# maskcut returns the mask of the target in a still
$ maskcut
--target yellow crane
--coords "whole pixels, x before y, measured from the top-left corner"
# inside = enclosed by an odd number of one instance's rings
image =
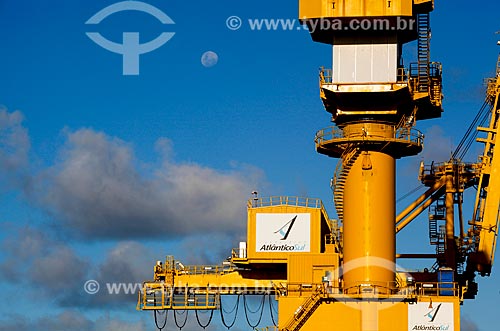
[[[313,41],[333,45],[333,68],[320,70],[320,96],[335,125],[317,133],[315,141],[317,152],[339,160],[331,183],[338,220],[330,219],[320,199],[293,197],[260,197],[256,194],[248,201],[247,240],[231,251],[231,257],[218,266],[185,266],[171,256],[154,266],[154,279],[145,282],[138,299],[138,310],[154,310],[157,327],[161,330],[165,327],[165,314],[172,310],[177,327],[183,328],[187,320],[178,321],[179,311],[194,312],[200,326],[204,328],[217,310],[225,327],[230,328],[234,323],[224,307],[223,296],[238,297],[232,312],[236,315],[241,297],[247,313],[246,296],[262,296],[261,308],[268,297],[273,325],[261,330],[320,330],[326,328],[342,330],[460,330],[460,305],[464,299],[473,298],[477,292],[476,273],[489,276],[493,262],[497,236],[500,186],[500,154],[497,150],[500,84],[500,68],[495,78],[489,80],[485,103],[473,125],[479,124],[478,131],[486,133],[486,138],[478,138],[486,145],[478,163],[464,163],[461,159],[475,137],[473,128],[460,144],[452,159],[446,162],[421,165],[419,177],[428,190],[396,216],[395,165],[398,158],[419,154],[423,147],[423,135],[414,127],[418,121],[439,118],[442,112],[441,64],[430,60],[430,13],[434,8],[434,0],[347,1],[329,0],[299,0],[299,17],[308,27]],[[396,254],[396,234],[428,208],[430,243],[436,246],[436,254]],[[396,265],[396,258],[435,258],[436,262],[431,270],[409,273]],[[478,193],[468,231],[462,214],[463,192],[470,187],[477,187]],[[418,45],[417,62],[405,68],[402,56],[402,45],[416,40]],[[199,311],[210,311],[209,321],[200,322]],[[258,327],[263,310],[256,322],[246,318],[252,329]],[[273,316],[272,302],[277,302],[277,316]],[[459,220],[459,232],[455,225],[456,214]]]

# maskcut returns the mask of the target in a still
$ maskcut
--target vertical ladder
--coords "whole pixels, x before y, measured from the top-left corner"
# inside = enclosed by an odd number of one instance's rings
[[[165,268],[166,272],[166,276],[165,283],[173,286],[175,279],[175,261],[174,256],[169,255],[169,256],[166,257]]]
[[[446,229],[445,225],[440,225],[439,230],[439,240],[436,247],[436,252],[438,256],[438,259],[443,256],[445,252],[446,234]]]
[[[436,262],[433,267],[434,272],[435,271],[445,264],[445,256],[444,256],[446,249],[445,245],[446,243],[446,229],[445,225],[439,223],[446,220],[446,208],[445,201],[444,197],[440,197],[430,209],[429,216],[429,234],[430,244],[436,246],[436,252],[437,258]]]
[[[432,84],[431,98],[431,102],[434,104],[440,104],[442,99],[442,89],[441,84],[437,84],[436,83]]]
[[[418,31],[418,88],[418,92],[429,92],[430,78],[430,21],[430,13],[422,13],[417,15]]]
[[[434,218],[433,215],[430,215],[429,220],[429,234],[430,244],[433,245],[437,244],[439,238],[437,222],[437,219]]]

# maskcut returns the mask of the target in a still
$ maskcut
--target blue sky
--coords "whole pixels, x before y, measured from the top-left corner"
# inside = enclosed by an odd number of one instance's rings
[[[1,218],[0,289],[17,303],[1,307],[1,330],[154,330],[151,314],[135,312],[134,296],[87,296],[83,291],[84,280],[139,282],[151,276],[153,263],[170,253],[187,263],[219,263],[245,235],[245,201],[255,188],[262,195],[292,195],[320,197],[334,217],[329,184],[336,161],[314,153],[314,132],[330,125],[328,113],[323,110],[318,91],[318,67],[331,65],[331,47],[312,42],[306,31],[251,31],[248,18],[295,19],[298,5],[295,1],[185,1],[147,0],[175,20],[175,25],[164,26],[151,16],[137,12],[121,12],[108,17],[97,27],[84,24],[94,14],[117,1],[59,0],[48,1],[0,0],[0,211]],[[462,0],[450,2],[438,1],[432,17],[432,59],[444,63],[445,112],[442,119],[419,123],[418,128],[426,134],[424,154],[398,162],[398,196],[417,186],[417,166],[420,159],[445,161],[483,102],[483,79],[493,75],[499,49],[494,32],[500,30],[500,3],[491,0],[476,6]],[[176,35],[162,47],[140,57],[140,76],[122,76],[122,56],[103,50],[85,35],[91,30],[119,43],[123,31],[140,31],[142,42],[152,40],[165,30]],[[462,310],[467,330],[492,330],[497,324],[500,276],[494,266],[492,278],[479,279],[479,295],[475,301],[466,301]],[[411,224],[398,238],[398,252],[429,252],[425,216]],[[199,60],[206,51],[217,52],[220,61],[207,69]],[[244,26],[235,32],[226,27],[226,18],[235,15],[241,18]],[[406,63],[415,55],[415,44],[405,47]],[[420,268],[424,264],[402,261],[403,267]],[[475,161],[479,145],[469,156],[468,161]],[[469,199],[465,217],[469,217],[473,201]]]

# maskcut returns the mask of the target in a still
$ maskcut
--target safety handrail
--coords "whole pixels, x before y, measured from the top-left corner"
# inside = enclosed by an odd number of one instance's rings
[[[321,67],[319,71],[320,85],[332,84],[334,83],[333,78],[333,70],[329,68]],[[410,68],[398,67],[397,70],[396,83],[407,83],[410,76]],[[440,76],[441,68],[441,63],[436,63],[431,68],[432,73],[438,77],[438,72]],[[353,83],[351,84],[364,84],[362,83]],[[374,82],[369,82],[372,83]]]
[[[286,205],[286,206],[303,207],[321,209],[325,209],[321,199],[315,198],[302,197],[292,196],[270,196],[272,197],[253,198],[248,200],[248,208],[255,208],[264,207],[279,206]]]
[[[176,309],[180,308],[185,309],[213,309],[217,308],[218,302],[217,294],[207,290],[202,293],[192,293],[186,290],[182,293],[174,294],[174,289],[163,284],[161,286],[151,287],[146,284],[139,296],[141,302],[138,303],[138,309],[154,308],[163,309]]]
[[[442,74],[442,64],[438,62],[431,62],[429,65],[429,77],[432,78],[440,78]],[[419,77],[419,64],[416,62],[410,64],[410,70],[409,68],[410,78],[415,78]]]
[[[384,284],[375,284],[363,282],[357,282],[353,285],[349,287],[343,287],[341,283],[311,283],[307,284],[299,283],[291,283],[283,284],[284,289],[284,293],[301,293],[314,292],[320,287],[324,287],[324,293],[336,295],[361,296],[369,294],[373,294],[378,295],[388,290],[392,295],[415,296],[413,295],[426,296],[459,296],[460,290],[458,283],[454,282],[415,282],[409,283],[403,286],[395,280]]]
[[[322,144],[329,141],[333,140],[342,139],[357,139],[362,138],[368,140],[375,138],[377,139],[388,140],[409,141],[420,145],[423,143],[424,135],[419,131],[415,129],[402,127],[394,131],[394,134],[390,137],[375,135],[370,135],[365,133],[367,132],[360,131],[359,134],[350,133],[346,138],[343,131],[337,127],[333,126],[328,128],[318,131],[316,135],[315,140],[316,144]]]
[[[199,275],[218,274],[230,272],[232,272],[233,268],[229,265],[190,265],[176,270],[177,274],[186,275]]]

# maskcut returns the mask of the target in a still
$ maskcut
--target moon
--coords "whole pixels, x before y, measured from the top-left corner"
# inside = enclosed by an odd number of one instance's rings
[[[217,53],[216,53],[212,51],[207,51],[202,55],[201,60],[202,65],[207,68],[214,67],[218,62],[218,58],[219,60]]]

